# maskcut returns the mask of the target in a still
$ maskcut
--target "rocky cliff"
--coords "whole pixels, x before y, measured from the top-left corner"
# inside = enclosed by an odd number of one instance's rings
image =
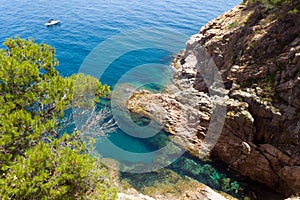
[[[164,110],[165,115],[164,119],[165,129],[185,142],[188,151],[194,155],[199,156],[200,149],[205,146],[203,141],[206,136],[213,112],[216,107],[216,102],[220,101],[226,108],[225,122],[220,136],[211,153],[211,157],[219,159],[226,163],[229,168],[245,176],[263,183],[277,191],[288,195],[300,195],[300,75],[300,1],[294,1],[246,2],[225,13],[202,28],[198,34],[192,36],[187,43],[185,50],[180,53],[174,61],[175,74],[174,85],[169,87],[162,94],[154,94],[148,91],[137,92],[126,104],[131,111],[156,119],[153,110]],[[221,91],[211,93],[213,84],[209,83],[214,77],[208,81],[203,75],[203,69],[198,67],[204,64],[200,57],[205,49],[220,73],[224,87]],[[192,122],[184,117],[187,109],[196,120]]]

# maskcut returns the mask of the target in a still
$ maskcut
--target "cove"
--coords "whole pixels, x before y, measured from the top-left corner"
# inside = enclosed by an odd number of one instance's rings
[[[272,199],[283,199],[280,195],[276,194],[261,184],[241,177],[227,170],[226,166],[214,160],[201,160],[186,153],[165,168],[157,171],[139,174],[124,172],[120,172],[120,179],[125,185],[129,184],[141,192],[151,196],[151,191],[157,190],[162,187],[172,191],[170,188],[183,187],[189,187],[192,183],[197,182],[202,183],[220,192],[224,192],[233,196],[239,199],[243,199],[249,197],[253,199],[257,198],[262,199],[272,196]],[[144,63],[160,63],[165,64],[166,68],[164,71],[153,71],[149,76],[161,76],[162,79],[168,80],[172,74],[169,70],[171,62],[175,56],[163,51],[152,49],[136,51],[127,54],[116,60],[111,65],[102,77],[104,82],[109,82],[113,89],[115,84],[120,77],[112,76],[111,70],[120,69],[124,74],[135,65],[140,65]],[[149,138],[140,138],[131,136],[119,129],[114,133],[110,133],[107,139],[116,146],[125,151],[137,153],[145,153],[154,151],[167,145],[172,137],[168,132],[161,131],[154,136]],[[100,139],[96,144],[96,150],[101,156],[119,161],[131,163],[151,163],[154,158],[150,157],[140,160],[133,156],[125,156],[120,152],[112,150],[106,142]],[[151,120],[133,113],[130,118],[140,126],[148,125]],[[154,93],[162,91],[165,87],[162,85],[149,84],[140,89],[147,89]],[[99,107],[110,107],[110,99],[100,101]],[[136,83],[127,83],[129,88]],[[135,60],[134,64],[128,60]]]
[[[272,197],[272,199],[277,200],[283,199],[283,197],[260,183],[242,177],[228,170],[224,164],[215,160],[201,160],[187,153],[185,153],[173,163],[165,168],[156,171],[144,173],[136,173],[120,172],[120,179],[123,184],[129,184],[142,193],[151,196],[153,191],[165,192],[160,188],[164,186],[167,191],[175,193],[178,192],[177,186],[178,187],[183,190],[193,186],[194,182],[202,183],[217,191],[226,193],[238,199],[243,199],[248,197],[251,199],[264,199]],[[118,129],[115,133],[112,133],[108,136],[110,141],[119,147],[127,151],[139,153],[144,153],[154,151],[168,144],[170,139],[171,135],[162,131],[153,137],[151,138],[144,139],[132,137]],[[105,158],[111,158],[119,161],[131,163],[152,162],[153,157],[149,157],[145,160],[138,160],[134,157],[126,157],[111,150],[100,139],[96,145],[96,150]],[[134,116],[136,122],[141,125],[146,124],[149,119],[146,119],[142,117]]]

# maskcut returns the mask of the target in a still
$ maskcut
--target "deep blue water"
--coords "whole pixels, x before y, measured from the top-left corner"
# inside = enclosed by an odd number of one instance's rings
[[[138,28],[149,27],[163,27],[170,28],[188,35],[197,33],[202,26],[225,11],[241,2],[241,0],[233,0],[229,1],[219,0],[157,0],[117,0],[113,1],[109,0],[38,0],[34,1],[28,0],[1,0],[0,13],[0,40],[1,44],[7,37],[19,36],[25,38],[33,38],[37,41],[46,43],[56,48],[57,52],[57,56],[60,62],[58,69],[62,75],[69,75],[76,72],[84,59],[93,48],[106,39],[118,33]],[[58,26],[50,28],[45,27],[44,24],[51,17],[56,17],[60,19],[62,23]]]

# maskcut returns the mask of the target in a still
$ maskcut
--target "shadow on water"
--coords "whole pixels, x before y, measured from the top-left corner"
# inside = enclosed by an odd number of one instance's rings
[[[120,175],[121,182],[129,184],[140,192],[151,196],[155,190],[158,193],[172,193],[182,197],[182,193],[188,190],[193,190],[202,185],[198,185],[195,183],[202,183],[220,192],[224,192],[238,199],[244,200],[249,199],[259,199],[263,200],[267,199],[278,200],[283,200],[284,196],[268,188],[264,185],[252,180],[247,179],[232,173],[234,172],[227,171],[226,166],[222,163],[216,163],[210,160],[204,161],[196,158],[186,153],[178,159],[178,160],[167,167],[154,172],[139,174],[127,173],[121,172]]]
[[[120,172],[120,180],[124,185],[128,184],[146,195],[157,194],[173,194],[177,197],[181,196],[186,190],[192,190],[204,184],[218,191],[227,193],[238,199],[269,199],[280,200],[284,198],[264,186],[255,182],[243,178],[227,170],[226,166],[217,162],[209,160],[201,160],[186,153],[167,167],[153,172],[135,174],[131,173]],[[162,131],[150,138],[142,138],[132,137],[119,129],[107,138],[107,142],[99,142],[96,147],[98,152],[106,158],[111,158],[122,162],[135,163],[139,162],[150,163],[154,160],[150,157],[139,161],[136,157],[127,157],[117,151],[112,150],[108,144],[109,142],[125,151],[137,153],[146,153],[155,151],[167,145],[170,141],[171,135]],[[114,61],[111,67],[104,73],[102,81],[115,85],[118,79],[132,67],[121,58]],[[155,61],[159,63],[165,63],[164,57],[169,60],[167,52],[159,51],[153,51],[153,49],[148,49],[143,52],[145,57],[143,62],[134,59],[141,56],[139,52],[135,51],[128,54],[129,60],[134,60],[134,65],[139,65],[143,64],[145,60],[149,63]],[[137,89],[146,89],[154,92],[159,92],[164,88],[158,84],[147,84],[140,87],[137,80],[135,82],[131,82],[124,85],[128,90]],[[131,113],[130,117],[138,126],[147,126],[151,120],[147,118]],[[164,73],[166,81],[170,76],[166,66],[166,72],[151,71],[151,76],[162,76]],[[157,53],[158,60],[146,60],[151,58],[147,55]],[[118,74],[110,72],[109,70],[114,70],[119,66]],[[110,106],[110,100],[102,102],[105,106]],[[133,80],[137,79],[135,76]]]
[[[225,165],[219,161],[215,160],[201,160],[187,153],[185,153],[171,164],[165,168],[153,172],[133,174],[133,173],[120,172],[120,180],[124,185],[128,184],[136,189],[140,192],[151,196],[152,193],[175,194],[180,195],[187,190],[192,190],[202,184],[204,184],[220,192],[224,192],[238,199],[263,199],[282,200],[284,197],[260,183],[244,178],[236,173],[229,171]],[[110,134],[109,140],[119,147],[127,151],[140,153],[147,152],[151,152],[159,149],[167,145],[172,137],[170,134],[162,131],[150,138],[138,138],[132,137],[119,130],[111,135]],[[101,152],[104,156],[118,160],[122,160],[128,162],[135,162],[130,160],[130,158],[118,157],[121,155],[113,155],[111,151],[106,151],[105,144],[104,143]],[[141,126],[145,126],[149,124],[151,120],[145,117],[142,117],[136,114],[131,114],[131,119],[137,124]],[[159,87],[155,85],[149,85],[147,89],[159,91]],[[152,158],[151,157],[149,161],[150,163]]]
[[[154,172],[140,174],[124,173],[120,173],[121,180],[127,182],[139,191],[151,194],[151,192],[159,187],[160,189],[164,188],[164,192],[168,191],[171,193],[175,191],[180,191],[179,196],[183,191],[185,189],[191,189],[196,186],[192,183],[196,182],[204,184],[218,191],[227,193],[236,198],[241,199],[263,199],[282,200],[284,197],[260,183],[242,177],[228,170],[225,164],[217,160],[201,160],[187,153],[185,153],[174,162],[165,168]],[[162,131],[160,133],[151,138],[143,139],[143,143],[149,150],[157,150],[167,145],[172,137],[172,135]],[[131,116],[135,122],[143,126],[149,124],[149,119],[135,114]]]

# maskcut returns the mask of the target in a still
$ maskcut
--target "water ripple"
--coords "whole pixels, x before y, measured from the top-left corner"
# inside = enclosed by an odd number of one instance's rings
[[[240,2],[240,0],[227,1],[217,0],[213,1],[207,0],[183,0],[179,1],[173,0],[150,0],[146,1],[140,0],[120,0],[116,1],[104,0],[71,0],[67,1],[55,0],[50,1],[42,0],[32,2],[28,0],[2,0],[0,10],[0,41],[3,42],[6,38],[16,36],[27,38],[34,38],[39,42],[44,42],[54,46],[57,50],[57,56],[60,61],[60,65],[59,69],[63,75],[69,75],[76,72],[84,58],[92,49],[102,41],[118,33],[132,29],[144,27],[162,27],[171,28],[188,35],[197,33],[201,26],[217,16]],[[59,26],[47,28],[43,24],[49,19],[57,16],[62,22]]]

